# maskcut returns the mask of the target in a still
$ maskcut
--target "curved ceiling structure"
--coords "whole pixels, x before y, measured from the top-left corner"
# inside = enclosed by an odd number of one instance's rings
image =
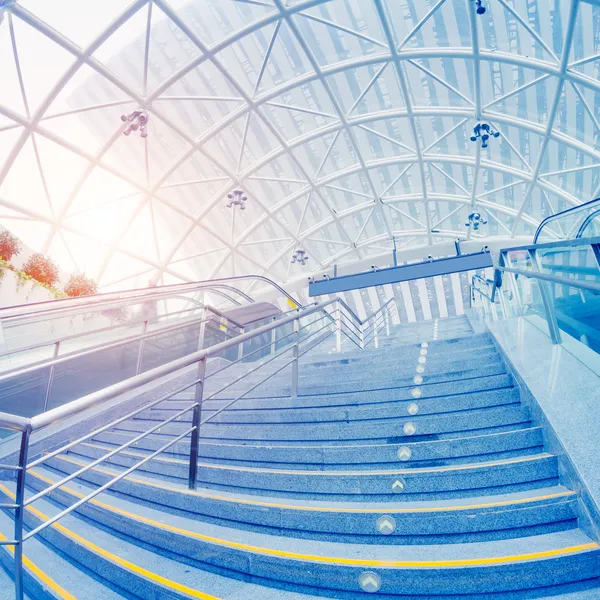
[[[75,0],[0,0],[0,222],[33,248],[49,253],[66,272],[84,271],[106,287],[131,287],[141,278],[161,276],[164,283],[257,272],[283,282],[332,265],[390,251],[394,242],[399,249],[430,245],[443,240],[532,235],[542,218],[600,194],[600,5],[594,0],[135,0],[125,7],[122,0],[86,3]],[[308,252],[308,265],[289,261],[298,248]],[[465,227],[471,213],[481,213],[485,225]],[[247,201],[236,198],[233,190],[241,190]]]

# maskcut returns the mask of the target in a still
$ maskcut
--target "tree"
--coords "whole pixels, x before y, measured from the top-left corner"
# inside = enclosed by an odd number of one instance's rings
[[[52,259],[40,253],[33,253],[23,266],[23,271],[25,274],[41,283],[51,287],[58,282],[59,275],[58,268]]]
[[[83,274],[72,274],[67,283],[64,287],[64,291],[68,296],[73,297],[91,295],[97,293],[98,285],[93,279],[87,277]]]
[[[22,246],[20,240],[7,230],[0,232],[0,258],[6,261],[9,261],[21,251]]]

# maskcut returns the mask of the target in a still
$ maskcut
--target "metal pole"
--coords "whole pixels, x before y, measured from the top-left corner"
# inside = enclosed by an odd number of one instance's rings
[[[197,485],[198,458],[199,452],[200,428],[203,397],[203,390],[206,366],[206,358],[202,358],[198,363],[197,377],[198,381],[195,387],[195,397],[194,399],[196,404],[193,410],[192,420],[192,424],[194,428],[191,435],[189,471],[189,477],[188,486],[190,490],[195,490]]]
[[[378,328],[376,319],[375,316],[373,321],[374,339],[374,347],[377,348],[378,348]]]
[[[271,332],[270,336],[271,336],[270,354],[272,357],[275,353],[276,345],[276,329],[272,329]],[[275,322],[277,318],[273,317],[272,321]]]
[[[243,357],[243,342],[238,345],[238,347],[237,360],[241,360]],[[245,333],[245,329],[244,328],[240,328],[239,335],[241,335]]]
[[[553,299],[547,282],[542,280],[538,280],[542,300],[551,338],[553,344],[560,344],[562,340],[560,329],[556,315]],[[533,249],[529,249],[528,252],[532,262],[532,267],[535,272],[539,273],[541,272],[536,251]]]
[[[141,370],[143,355],[144,346],[145,340],[141,338],[139,345],[137,361],[136,368],[136,375],[140,374]],[[148,320],[143,321],[142,335],[144,335],[147,333],[148,325]]]
[[[47,386],[46,389],[43,412],[47,411],[50,400],[51,394],[51,390],[53,383],[55,372],[55,365],[53,364],[50,368]],[[55,343],[53,355],[53,359],[56,359],[58,357],[60,346],[60,340]]]
[[[513,301],[512,305],[517,307],[516,314],[522,316],[524,315],[524,310],[520,295],[519,289],[516,281],[515,274],[510,274],[509,279],[513,294]],[[506,266],[505,254],[501,252],[499,260],[499,266],[504,267]],[[508,263],[509,267],[513,267],[512,262],[508,258]]]
[[[25,490],[26,468],[28,460],[29,440],[31,429],[31,425],[27,425],[21,435],[21,442],[19,456],[19,471],[17,476],[16,495],[16,506],[15,517],[14,538],[17,543],[14,552],[14,558],[15,562],[14,566],[15,590],[16,600],[23,600],[24,596],[23,569],[23,531]]]
[[[293,341],[294,345],[292,351],[293,360],[292,365],[291,397],[295,399],[297,398],[298,386],[298,365],[299,343],[299,320],[300,319],[296,318],[293,323],[294,330]]]
[[[335,319],[336,327],[336,352],[339,353],[341,352],[341,304],[339,300],[336,303],[336,321]]]
[[[198,344],[198,350],[203,349],[204,345],[206,326],[207,309],[203,308],[201,312],[201,319],[199,335]]]
[[[364,339],[364,324],[363,324],[359,326],[360,330],[360,346],[361,350],[364,350],[365,346]]]
[[[386,331],[386,336],[388,336],[389,338],[390,332],[390,324],[391,316],[389,310],[389,305],[385,308],[384,315]]]

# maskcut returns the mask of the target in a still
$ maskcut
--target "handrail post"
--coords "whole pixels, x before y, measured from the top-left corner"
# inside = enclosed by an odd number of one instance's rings
[[[140,374],[142,365],[144,347],[145,339],[141,339],[139,344],[137,361],[136,366],[136,375]],[[142,335],[146,335],[148,328],[148,320],[143,321]]]
[[[21,442],[19,454],[19,471],[17,476],[16,495],[16,505],[14,529],[14,539],[16,543],[14,551],[14,575],[16,600],[23,600],[24,596],[23,567],[23,532],[25,489],[26,471],[28,459],[29,444],[29,440],[31,432],[31,425],[27,425],[21,435]]]
[[[549,330],[550,336],[553,344],[560,344],[562,340],[560,329],[556,315],[555,309],[548,283],[542,280],[539,280],[539,285]],[[532,263],[532,268],[536,273],[540,273],[541,271],[536,251],[533,249],[529,249],[528,253]]]
[[[362,325],[359,325],[360,331],[360,346],[361,350],[364,350],[365,346],[364,339],[364,324],[360,324]]]
[[[373,321],[374,339],[374,347],[377,349],[379,347],[379,343],[378,332],[379,332],[377,322],[377,317],[373,317]]]
[[[339,353],[341,352],[341,304],[339,300],[336,303],[336,316],[335,320],[336,330],[336,352]]]
[[[206,365],[206,358],[201,358],[198,363],[197,380],[195,387],[195,396],[194,400],[196,404],[193,409],[192,424],[194,428],[191,434],[189,472],[189,477],[188,486],[190,490],[195,490],[197,485],[198,458],[199,454],[200,428],[203,398],[203,393]]]
[[[390,335],[390,324],[391,316],[389,310],[389,304],[385,307],[384,315],[386,331],[386,336],[389,337]]]
[[[293,356],[292,369],[291,391],[291,395],[292,399],[296,399],[298,390],[298,366],[299,344],[299,320],[300,319],[296,318],[293,323],[294,330],[292,356]]]
[[[277,329],[273,328],[270,335],[271,339],[270,346],[270,354],[272,357],[275,353],[276,345],[276,330]],[[276,320],[276,317],[273,317],[272,320],[273,324]]]
[[[199,329],[198,350],[202,350],[204,346],[206,326],[207,312],[208,312],[206,307],[203,307],[201,312],[200,331]]]
[[[53,383],[55,372],[55,364],[52,364],[50,368],[47,386],[46,385],[46,390],[44,402],[43,412],[47,411],[50,400],[51,394],[51,390]],[[53,354],[53,360],[57,358],[59,353],[60,345],[60,340],[55,342],[55,346]]]
[[[243,357],[243,342],[241,342],[238,346],[237,360],[241,360]],[[240,328],[239,335],[243,335],[245,332],[245,328]]]

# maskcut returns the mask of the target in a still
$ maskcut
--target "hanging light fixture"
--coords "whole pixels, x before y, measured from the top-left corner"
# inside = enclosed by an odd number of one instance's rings
[[[245,196],[243,190],[237,189],[226,195],[229,200],[227,207],[231,208],[234,206],[239,206],[240,210],[245,210],[245,202],[249,199]]]
[[[471,141],[474,142],[481,140],[482,148],[488,148],[488,142],[492,137],[495,138],[499,137],[500,133],[491,125],[487,123],[482,122],[477,124],[474,128],[474,134],[470,138]]]
[[[140,131],[140,137],[145,138],[148,136],[147,125],[149,117],[146,111],[142,110],[137,110],[129,114],[125,114],[121,115],[121,121],[129,123],[128,127],[123,132],[125,136],[129,136],[133,131]]]
[[[307,262],[309,259],[309,257],[304,250],[298,249],[297,249],[292,256],[291,260],[291,264],[298,263],[304,266]]]
[[[468,215],[468,222],[464,224],[467,228],[472,226],[474,231],[478,231],[481,225],[486,225],[487,222],[480,213],[475,211]]]
[[[482,15],[486,13],[486,9],[482,4],[482,0],[471,0],[474,4],[476,8],[476,12],[478,15]]]

